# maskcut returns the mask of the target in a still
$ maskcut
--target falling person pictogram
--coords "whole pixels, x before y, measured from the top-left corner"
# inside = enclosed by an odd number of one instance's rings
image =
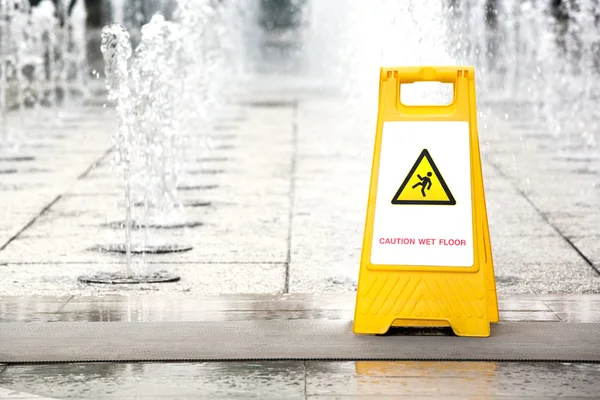
[[[456,201],[452,195],[449,188],[432,158],[427,149],[423,150],[406,176],[400,187],[392,199],[391,203],[395,205],[455,205]]]
[[[426,196],[425,190],[430,190],[432,185],[432,183],[430,177],[432,176],[432,172],[427,172],[427,176],[423,177],[420,176],[422,175],[416,174],[420,181],[411,187],[414,189],[419,186],[421,186],[421,192],[423,197],[427,197]]]

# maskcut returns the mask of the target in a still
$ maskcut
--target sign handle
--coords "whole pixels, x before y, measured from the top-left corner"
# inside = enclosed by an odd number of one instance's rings
[[[469,121],[469,81],[474,81],[474,68],[469,66],[458,66],[454,67],[409,67],[381,68],[380,82],[386,113],[390,117],[408,117],[418,120],[424,118],[431,120],[434,114],[434,119],[447,120],[450,116],[454,120],[462,120]],[[452,84],[454,88],[454,94],[452,103],[445,105],[406,105],[401,102],[400,85],[426,81],[432,81]]]

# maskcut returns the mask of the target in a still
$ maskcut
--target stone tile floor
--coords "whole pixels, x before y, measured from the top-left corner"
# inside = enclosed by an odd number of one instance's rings
[[[16,150],[0,152],[0,270],[4,278],[0,284],[0,295],[32,295],[149,294],[157,292],[190,295],[225,293],[274,293],[353,292],[356,285],[371,160],[374,119],[371,112],[349,116],[349,108],[334,97],[309,97],[289,102],[250,101],[224,110],[206,139],[190,143],[179,195],[185,207],[186,221],[197,226],[184,229],[158,229],[150,232],[150,242],[194,246],[190,252],[147,256],[144,261],[152,270],[163,269],[183,277],[178,284],[111,288],[78,284],[77,276],[123,269],[124,256],[94,251],[96,246],[123,242],[123,232],[106,225],[123,220],[123,186],[117,170],[111,168],[114,115],[108,110],[93,106],[72,110],[52,129],[25,131],[19,140],[27,144]],[[497,283],[499,294],[548,293],[600,293],[596,239],[600,234],[595,211],[600,197],[592,149],[570,150],[563,142],[573,142],[577,137],[533,133],[536,124],[525,119],[493,120],[494,112],[504,105],[482,105],[486,118],[480,125],[483,168]],[[138,272],[146,268],[134,257]]]
[[[600,371],[599,364],[565,364],[470,362],[310,362],[272,362],[253,362],[158,364],[150,363],[126,364],[65,364],[9,366],[0,373],[0,398],[5,399],[190,399],[194,398],[219,399],[241,398],[280,399],[412,398],[425,399],[595,399],[600,388],[596,378]]]
[[[30,297],[0,297],[0,322],[175,322],[274,319],[328,319],[349,320],[353,318],[355,297],[353,293],[337,293],[299,294],[251,294],[190,296],[184,297],[175,295],[167,296],[132,296],[122,295],[96,296]],[[531,321],[600,323],[600,295],[589,294],[585,295],[562,294],[558,295],[507,295],[499,299],[500,321]]]

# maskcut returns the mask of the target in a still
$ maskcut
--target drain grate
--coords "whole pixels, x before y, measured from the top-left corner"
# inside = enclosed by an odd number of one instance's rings
[[[35,159],[35,157],[31,156],[15,156],[13,157],[0,157],[0,161],[15,162],[21,162],[34,161]]]
[[[187,174],[192,175],[203,175],[201,174],[214,175],[223,173],[226,171],[219,169],[201,169],[199,170],[191,170],[186,172]]]
[[[146,224],[135,221],[132,221],[131,226],[132,229],[141,229],[145,228],[158,229],[170,229],[193,228],[198,227],[204,225],[204,223],[197,221],[174,222],[154,223],[151,222]],[[103,225],[114,229],[124,229],[126,226],[126,221],[115,221]]]
[[[216,125],[212,128],[216,131],[226,131],[239,130],[240,128],[239,126],[235,125],[227,125],[224,124],[220,125]],[[233,135],[234,137],[236,136],[234,135]]]
[[[188,207],[192,208],[199,207],[208,207],[212,205],[212,202],[208,201],[190,201],[183,204],[184,207]]]
[[[98,273],[98,274],[86,277],[79,277],[78,280],[82,283],[114,284],[112,285],[127,284],[162,283],[176,282],[180,280],[180,277],[172,274],[162,272],[158,272],[150,275],[138,275],[130,277],[125,277],[121,274],[115,273]]]
[[[237,135],[235,134],[216,134],[214,135],[210,135],[209,134],[208,139],[215,140],[231,140],[237,138]]]
[[[237,115],[235,116],[229,116],[217,117],[216,120],[217,123],[238,123],[247,121],[247,119],[245,116]]]
[[[297,103],[296,101],[276,100],[267,100],[263,101],[253,101],[242,103],[250,107],[261,108],[276,108],[291,107],[295,107]]]
[[[221,144],[210,147],[213,150],[231,150],[235,148],[235,146],[227,144]]]
[[[183,185],[177,187],[177,190],[182,191],[203,190],[210,190],[218,188],[218,185]]]
[[[198,158],[194,161],[201,162],[225,162],[230,160],[229,158],[225,157],[205,157],[201,158]]]
[[[131,247],[131,254],[163,254],[185,252],[192,250],[193,246],[186,245],[171,244],[167,245],[135,245]],[[91,249],[94,251],[126,254],[127,249],[125,244],[117,244],[99,245]]]

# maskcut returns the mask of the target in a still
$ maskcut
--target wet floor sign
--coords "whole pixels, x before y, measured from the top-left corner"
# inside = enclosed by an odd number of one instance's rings
[[[480,158],[476,116],[474,71],[473,67],[403,67],[381,69],[378,120],[354,320],[354,333],[383,334],[392,326],[450,326],[457,335],[487,337],[490,333],[490,323],[499,320],[491,249]],[[406,106],[400,100],[401,85],[420,81],[433,81],[454,84],[454,100],[448,105]]]

